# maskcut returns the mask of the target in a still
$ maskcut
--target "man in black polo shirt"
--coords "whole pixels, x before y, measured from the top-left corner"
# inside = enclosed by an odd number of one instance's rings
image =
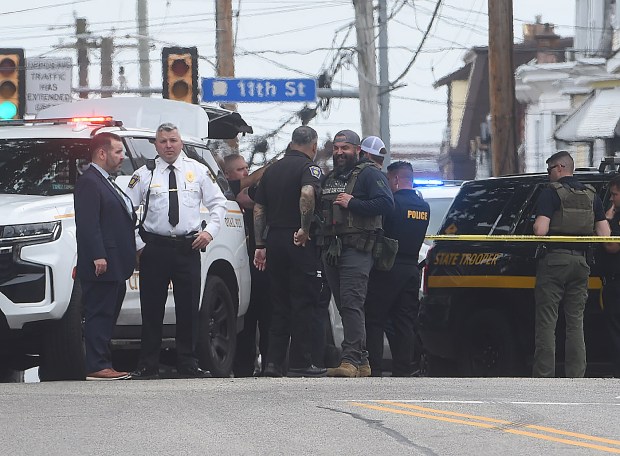
[[[321,285],[320,279],[317,275],[318,258],[314,241],[309,237],[310,227],[314,217],[315,200],[320,187],[321,169],[312,162],[316,154],[318,137],[316,131],[306,125],[294,129],[291,142],[283,158],[268,168],[264,174],[255,197],[254,216],[256,250],[253,264],[260,270],[268,269],[272,302],[272,314],[265,376],[278,377],[283,375],[282,367],[285,363],[286,353],[290,343],[288,377],[317,377],[326,375],[326,369],[313,366],[311,356],[311,333],[312,315],[317,303]]]
[[[590,269],[586,257],[587,243],[560,243],[552,242],[547,245],[547,253],[538,259],[535,288],[535,350],[533,368],[533,377],[555,377],[555,330],[557,322],[559,303],[563,304],[566,323],[565,362],[565,377],[582,378],[586,368],[586,352],[583,329],[583,317],[588,294],[588,280]],[[537,204],[533,233],[538,236],[554,235],[581,236],[609,236],[610,228],[605,216],[602,203],[592,186],[583,184],[573,175],[574,162],[568,151],[558,151],[547,160],[550,185],[542,191]]]

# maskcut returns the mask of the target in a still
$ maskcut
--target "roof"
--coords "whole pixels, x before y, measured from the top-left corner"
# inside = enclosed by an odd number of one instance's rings
[[[111,98],[90,99],[56,105],[39,111],[36,118],[51,118],[81,116],[85,117],[106,115],[122,121],[125,127],[155,130],[161,123],[170,122],[177,126],[182,136],[190,136],[199,138],[228,139],[236,137],[239,132],[252,133],[252,129],[241,117],[238,113],[215,107],[203,106],[165,99],[140,97],[115,97]]]
[[[620,132],[618,124],[620,119],[620,88],[615,88],[611,89],[601,89],[594,92],[562,122],[557,127],[554,135],[556,139],[569,142],[590,142],[596,139],[607,138],[612,138]]]

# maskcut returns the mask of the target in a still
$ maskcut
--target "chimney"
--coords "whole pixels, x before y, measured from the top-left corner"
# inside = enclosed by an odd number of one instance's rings
[[[556,63],[563,60],[562,56],[558,52],[560,36],[555,33],[553,24],[547,23],[542,23],[542,17],[537,15],[535,24],[524,24],[523,28],[524,38],[524,42],[530,42],[536,48],[537,52],[536,60],[538,64],[547,63]]]

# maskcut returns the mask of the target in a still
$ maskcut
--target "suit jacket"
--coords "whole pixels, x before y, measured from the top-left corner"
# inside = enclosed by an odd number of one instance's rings
[[[82,280],[101,281],[123,281],[131,276],[135,268],[136,249],[135,240],[136,216],[134,212],[129,212],[126,204],[112,185],[98,170],[91,165],[77,181],[74,194],[74,199],[77,245],[77,277]],[[107,272],[97,277],[95,274],[94,259],[106,258],[107,262]]]

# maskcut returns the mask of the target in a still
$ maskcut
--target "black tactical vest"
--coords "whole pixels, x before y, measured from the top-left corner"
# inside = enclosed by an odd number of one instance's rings
[[[363,234],[374,233],[375,230],[382,227],[382,216],[380,215],[370,217],[357,215],[349,210],[333,204],[339,193],[345,193],[352,194],[354,186],[361,171],[368,166],[375,166],[372,163],[364,162],[356,165],[348,177],[339,176],[339,178],[335,177],[333,172],[328,175],[323,185],[321,202],[322,214],[324,221],[321,234],[326,237],[329,236],[339,236],[347,234]]]

